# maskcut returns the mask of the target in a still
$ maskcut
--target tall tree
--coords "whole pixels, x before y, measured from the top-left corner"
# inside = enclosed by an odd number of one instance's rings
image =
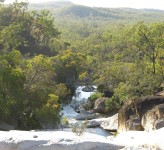
[[[142,22],[138,24],[135,31],[134,42],[134,44],[139,51],[140,53],[141,51],[140,56],[143,58],[148,58],[146,59],[152,63],[152,71],[155,75],[156,73],[156,63],[160,53],[160,51],[164,50],[164,23],[155,23],[150,25],[146,25]]]

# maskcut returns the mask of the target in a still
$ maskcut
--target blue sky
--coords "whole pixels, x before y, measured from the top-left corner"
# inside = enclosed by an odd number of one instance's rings
[[[122,7],[139,8],[146,8],[159,9],[164,10],[164,0],[69,0],[72,1],[74,3],[88,6],[101,7],[110,7],[114,8],[118,7]],[[53,0],[27,0],[31,3],[38,3],[42,2],[53,1]],[[12,2],[15,0],[6,0],[6,2]],[[54,0],[56,1],[61,1],[59,0]]]

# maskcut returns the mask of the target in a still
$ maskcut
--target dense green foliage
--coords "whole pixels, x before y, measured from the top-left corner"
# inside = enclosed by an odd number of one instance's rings
[[[53,126],[54,128],[60,121],[60,104],[67,102],[70,98],[70,94],[77,85],[97,85],[99,93],[90,97],[91,101],[103,95],[110,97],[106,103],[107,109],[111,111],[120,108],[124,101],[128,99],[134,99],[141,96],[153,94],[161,90],[161,85],[164,81],[164,34],[163,11],[147,10],[113,9],[93,8],[72,5],[64,9],[68,15],[63,16],[63,12],[64,8],[59,8],[62,10],[54,10],[50,12],[46,10],[36,11],[31,11],[27,9],[27,3],[16,3],[6,6],[0,3],[0,111],[1,121],[7,122],[15,126],[20,129],[30,129]],[[129,13],[133,12],[137,12],[140,19],[135,19],[130,21],[125,19],[122,15],[127,16],[125,12]],[[141,13],[149,14],[147,18],[142,17]],[[157,13],[158,17],[147,19]],[[110,96],[105,93],[112,92]],[[51,14],[51,13],[55,16],[55,21]],[[113,14],[114,12],[116,16],[108,16]]]

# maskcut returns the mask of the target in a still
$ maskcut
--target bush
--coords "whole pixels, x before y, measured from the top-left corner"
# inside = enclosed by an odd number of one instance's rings
[[[66,118],[68,117],[63,117],[61,122],[63,126],[64,125],[68,125],[69,123],[68,119]]]
[[[46,105],[44,105],[40,110],[39,108],[36,112],[37,116],[37,118],[39,121],[42,127],[43,128],[47,128],[51,127],[53,128],[57,126],[60,122],[60,119],[61,117],[59,113],[60,111],[60,105],[58,104],[58,100],[59,100],[58,96],[57,96],[53,94],[49,94],[49,99]]]
[[[105,102],[106,110],[110,112],[110,111],[114,111],[119,109],[121,107],[120,103],[119,103],[117,98],[113,96],[114,97],[110,98]]]
[[[88,120],[85,120],[85,122],[81,123],[76,126],[75,125],[72,129],[72,132],[79,136],[80,136],[84,133],[88,123]]]
[[[40,124],[37,118],[35,113],[28,109],[27,108],[24,112],[19,115],[18,122],[18,128],[22,130],[26,130],[37,129],[41,128]]]
[[[37,116],[37,120],[38,119],[40,124],[42,128],[48,128],[50,127],[55,128],[60,122],[60,118],[59,111],[53,108],[45,106],[41,107],[43,108],[37,110],[36,112]]]
[[[97,92],[93,94],[88,98],[89,100],[89,101],[93,102],[100,97],[104,96],[103,95],[103,93]]]

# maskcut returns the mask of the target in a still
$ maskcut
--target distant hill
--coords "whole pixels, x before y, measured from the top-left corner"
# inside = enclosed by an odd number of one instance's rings
[[[99,11],[93,8],[85,6],[79,5],[71,5],[73,6],[63,8],[59,10],[57,14],[60,16],[70,16],[70,15],[78,17],[83,17],[94,16],[98,16],[103,14]]]
[[[107,8],[89,7],[80,5],[76,5],[71,2],[63,0],[64,1],[54,1],[42,3],[32,4],[29,5],[30,9],[47,9],[51,11],[55,18],[60,20],[63,19],[86,19],[86,18],[90,20],[102,21],[109,22],[107,21],[114,22],[126,22],[128,23],[141,21],[150,22],[163,22],[164,20],[164,10],[148,9],[142,9],[122,8]]]
[[[142,21],[140,20],[147,21],[151,21],[149,22],[156,21],[164,21],[164,11],[160,10],[146,9],[141,9],[123,8],[105,8],[89,7],[77,5],[73,5],[58,9],[55,12],[54,10],[54,15],[57,17],[70,17],[85,18],[89,18],[94,20],[95,18],[99,20],[121,21],[125,21],[126,20],[131,22],[136,21]]]
[[[65,0],[61,1],[54,1],[39,3],[32,3],[28,6],[32,9],[54,9],[63,7],[68,6],[74,5],[73,4],[73,3],[69,1],[63,1]]]

